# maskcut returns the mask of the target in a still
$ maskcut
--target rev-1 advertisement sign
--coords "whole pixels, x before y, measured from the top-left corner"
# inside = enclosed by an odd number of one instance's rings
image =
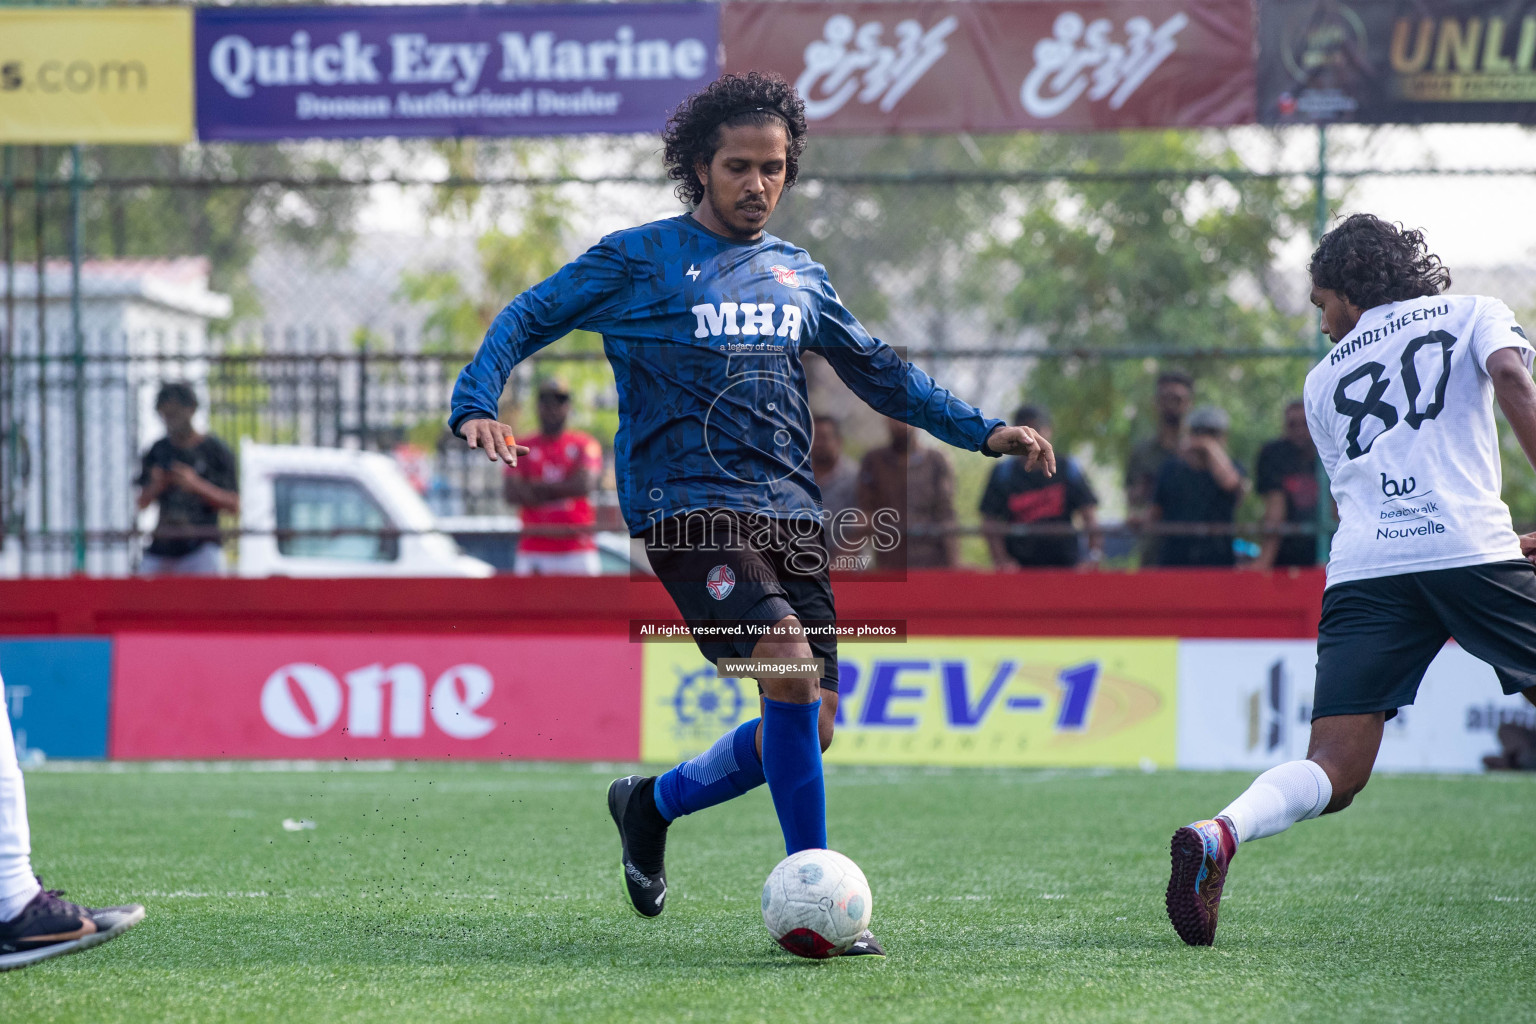
[[[903,643],[860,643],[841,646],[837,739],[825,755],[829,763],[920,765],[1064,765],[1175,766],[1177,641],[1170,638],[1084,638],[910,637]],[[646,644],[641,754],[646,761],[673,762],[705,750],[725,731],[759,714],[756,687],[751,681],[722,676],[689,644]]]

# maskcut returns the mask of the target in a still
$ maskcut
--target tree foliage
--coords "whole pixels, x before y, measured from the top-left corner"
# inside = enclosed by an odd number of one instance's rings
[[[1022,212],[1009,226],[1012,237],[998,239],[982,255],[984,278],[1008,283],[992,296],[999,327],[1025,327],[1046,348],[1083,355],[1040,362],[1021,394],[1054,410],[1058,434],[1073,444],[1091,443],[1102,459],[1122,460],[1136,436],[1152,429],[1147,412],[1156,372],[1177,367],[1196,377],[1196,403],[1220,405],[1233,414],[1232,451],[1250,465],[1259,444],[1277,433],[1283,403],[1299,394],[1309,362],[1296,358],[1233,359],[1210,356],[1095,358],[1099,349],[1246,351],[1304,345],[1308,318],[1281,309],[1270,277],[1282,242],[1308,230],[1303,211],[1310,198],[1275,180],[1237,176],[1196,182],[1178,177],[1064,181],[1021,190]],[[1158,132],[1041,140],[1042,157],[1093,170],[1117,172],[1219,168],[1242,171],[1230,151],[1197,134]]]
[[[287,241],[343,256],[365,193],[360,188],[306,185],[307,180],[336,176],[342,169],[339,151],[317,146],[207,144],[180,146],[104,146],[84,148],[82,172],[89,185],[82,193],[82,253],[87,258],[140,258],[202,256],[210,261],[212,288],[233,295],[236,318],[258,312],[247,269],[264,239]],[[71,251],[71,200],[68,188],[51,187],[41,194],[42,248],[47,259],[67,258]],[[70,150],[58,147],[12,147],[14,176],[67,184],[72,172]],[[37,252],[39,199],[35,189],[17,190],[13,210],[13,243],[16,260],[31,261]],[[218,186],[177,184],[187,179],[236,181],[262,178],[267,184]],[[364,149],[354,146],[346,152],[358,161]]]
[[[1211,355],[1160,359],[1156,350],[1295,349],[1311,342],[1310,318],[1284,308],[1274,265],[1282,244],[1309,231],[1311,195],[1306,183],[1250,176],[1220,134],[1165,131],[1090,135],[1011,135],[992,138],[813,143],[803,172],[808,186],[788,204],[775,232],[813,247],[851,308],[875,328],[902,303],[902,314],[918,319],[934,347],[1009,346],[1047,351],[1052,358],[1000,363],[998,373],[1019,373],[1019,396],[1052,409],[1058,438],[1070,449],[1090,447],[1097,462],[1119,465],[1136,437],[1151,431],[1149,408],[1156,373],[1169,367],[1187,370],[1197,379],[1197,403],[1221,405],[1234,415],[1233,451],[1251,467],[1259,443],[1278,434],[1283,403],[1298,394],[1309,362],[1304,358],[1227,359]],[[815,176],[825,172],[954,175],[951,185],[821,184]],[[1008,172],[1049,169],[1104,175],[1010,180]],[[1098,357],[1106,349],[1145,349],[1135,358]],[[1199,177],[1190,172],[1213,169],[1227,176]]]
[[[401,275],[399,295],[425,309],[422,351],[464,355],[476,349],[493,319],[512,298],[553,274],[568,259],[575,207],[555,186],[501,191],[473,185],[436,188],[427,204],[428,215],[446,223],[454,230],[475,233],[476,264],[471,273],[459,266],[436,267]],[[536,168],[550,174],[569,170],[569,146],[552,140],[508,140],[492,146],[468,139],[436,144],[449,166],[450,177],[471,180],[489,173],[527,172]],[[575,391],[571,422],[610,445],[619,425],[611,373],[606,363],[589,359],[560,363],[553,367]],[[518,368],[503,399],[503,416],[522,432],[536,427],[532,388],[519,387],[529,370]],[[603,343],[597,334],[577,330],[554,344],[548,355],[601,353]]]

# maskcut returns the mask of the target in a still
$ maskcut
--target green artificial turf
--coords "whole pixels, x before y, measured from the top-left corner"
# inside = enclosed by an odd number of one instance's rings
[[[885,962],[804,962],[778,950],[765,935],[758,910],[761,881],[783,853],[766,791],[682,821],[671,831],[668,911],[654,922],[635,918],[621,895],[616,835],[605,813],[604,787],[622,769],[600,766],[319,766],[313,770],[164,770],[135,766],[28,774],[36,865],[47,882],[88,903],[141,899],[149,918],[133,932],[99,949],[0,976],[0,1021],[661,1021],[1215,1021],[1515,1021],[1536,1017],[1536,777],[1377,778],[1350,810],[1243,849],[1235,863],[1214,948],[1185,948],[1162,912],[1169,836],[1174,827],[1217,810],[1249,781],[1242,775],[838,768],[828,773],[831,842],[861,864],[874,888],[874,929],[893,955]],[[283,819],[312,819],[314,830],[285,831]]]

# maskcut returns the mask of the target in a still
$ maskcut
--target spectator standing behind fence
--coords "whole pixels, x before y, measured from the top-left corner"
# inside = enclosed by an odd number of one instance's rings
[[[1165,371],[1157,377],[1154,407],[1157,422],[1154,435],[1133,445],[1126,468],[1127,525],[1140,529],[1148,520],[1159,473],[1168,458],[1180,452],[1186,437],[1186,423],[1193,401],[1193,379],[1181,371]],[[1140,544],[1142,565],[1158,565],[1159,538],[1155,535],[1145,535]]]
[[[152,537],[139,569],[143,574],[223,575],[226,569],[217,518],[221,511],[239,515],[239,501],[235,457],[219,438],[198,433],[192,424],[199,402],[190,384],[174,382],[165,384],[156,395],[156,411],[166,428],[167,436],[154,443],[142,459],[137,506],[141,510],[158,503],[158,520]]]
[[[1216,407],[1202,407],[1189,416],[1189,435],[1177,455],[1166,458],[1158,474],[1149,521],[1176,527],[1159,538],[1158,566],[1232,566],[1235,562],[1231,524],[1247,486],[1244,469],[1227,453],[1226,440],[1231,421],[1227,413]],[[1201,524],[1218,528],[1206,535],[1177,531],[1177,526]]]
[[[1077,516],[1088,535],[1088,561],[1097,563],[1102,557],[1102,543],[1096,516],[1098,501],[1080,465],[1069,456],[1058,454],[1058,474],[1048,477],[1038,469],[1028,469],[1019,457],[1003,459],[993,468],[979,506],[994,568],[998,571],[1013,571],[1020,567],[1075,566],[1080,562],[1079,534],[1069,531]],[[1053,436],[1053,423],[1046,409],[1026,404],[1015,411],[1012,422],[1018,426],[1027,426],[1050,442]],[[1064,532],[1017,535],[1006,535],[1004,526],[1054,527]]]
[[[567,429],[572,393],[562,379],[550,377],[540,382],[536,395],[540,434],[517,439],[531,450],[506,469],[504,493],[508,502],[520,506],[524,529],[514,563],[514,576],[546,575],[596,576],[602,569],[593,531],[597,516],[589,497],[602,472],[602,450],[599,441],[584,432]]]
[[[821,497],[826,517],[824,538],[829,555],[833,557],[832,568],[845,570],[865,567],[861,555],[865,544],[865,530],[862,515],[858,514],[858,467],[843,455],[843,442],[840,423],[835,417],[817,414],[813,420],[813,436],[810,450],[811,466]]]
[[[1256,490],[1265,502],[1263,524],[1267,531],[1288,523],[1303,526],[1315,523],[1319,498],[1318,457],[1309,430],[1303,400],[1297,399],[1286,405],[1283,436],[1264,445],[1259,454],[1256,470]],[[1254,568],[1268,571],[1278,566],[1314,566],[1318,560],[1316,540],[1313,534],[1265,534]]]
[[[954,502],[955,480],[949,461],[942,453],[922,446],[918,431],[902,421],[887,419],[888,445],[867,452],[860,464],[858,484],[858,505],[872,525],[876,539],[874,557],[877,570],[898,571],[908,568],[952,568],[958,562],[958,539],[952,532],[956,523]],[[888,536],[893,527],[900,539],[894,544],[880,542],[879,537]]]

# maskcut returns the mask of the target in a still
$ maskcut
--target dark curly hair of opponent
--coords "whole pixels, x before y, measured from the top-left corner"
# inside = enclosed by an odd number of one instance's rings
[[[1386,222],[1371,214],[1353,214],[1321,238],[1308,267],[1314,286],[1338,292],[1350,303],[1363,310],[1388,303],[1438,294],[1450,285],[1451,276],[1437,255],[1429,252],[1422,232]]]
[[[782,123],[787,131],[789,144],[785,173],[785,189],[794,185],[798,171],[798,160],[805,147],[807,130],[803,102],[792,86],[776,74],[753,72],[742,75],[726,74],[685,100],[673,113],[663,133],[665,163],[669,177],[679,182],[674,191],[680,200],[694,208],[704,200],[705,188],[695,172],[696,163],[710,164],[721,143],[721,130],[726,127]]]

